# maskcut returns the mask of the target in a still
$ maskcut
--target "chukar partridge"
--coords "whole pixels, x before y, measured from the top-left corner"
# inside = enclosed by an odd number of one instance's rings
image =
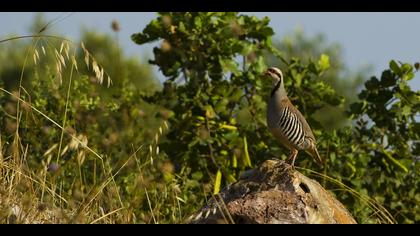
[[[322,165],[322,160],[319,155],[316,145],[316,140],[312,132],[310,127],[304,117],[297,108],[295,108],[287,96],[284,86],[283,75],[280,69],[271,66],[265,73],[265,74],[273,79],[274,87],[272,91],[267,110],[267,124],[269,129],[273,135],[278,141],[289,149],[290,149],[290,154],[286,162],[293,166],[299,150],[304,150],[312,156],[318,164]]]

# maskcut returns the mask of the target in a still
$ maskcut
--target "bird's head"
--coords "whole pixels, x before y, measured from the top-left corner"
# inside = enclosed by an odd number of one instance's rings
[[[272,97],[276,94],[277,94],[281,97],[287,97],[287,94],[284,88],[283,74],[282,74],[281,70],[275,67],[271,67],[267,69],[264,74],[272,79],[272,82],[274,86],[271,92],[271,97]]]
[[[265,75],[271,78],[272,78],[273,84],[276,84],[281,81],[282,83],[283,81],[283,75],[280,69],[279,69],[275,67],[271,67],[267,69],[264,74]]]

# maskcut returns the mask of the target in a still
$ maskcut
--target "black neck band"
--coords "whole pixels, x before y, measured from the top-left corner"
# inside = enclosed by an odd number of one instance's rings
[[[271,97],[273,97],[275,93],[280,87],[281,84],[281,80],[279,80],[271,92]]]

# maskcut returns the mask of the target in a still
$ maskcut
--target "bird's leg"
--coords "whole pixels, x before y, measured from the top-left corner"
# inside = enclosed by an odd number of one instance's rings
[[[294,149],[291,149],[290,155],[289,156],[286,160],[286,163],[290,164],[293,168],[294,167],[294,163],[298,153],[298,150]]]

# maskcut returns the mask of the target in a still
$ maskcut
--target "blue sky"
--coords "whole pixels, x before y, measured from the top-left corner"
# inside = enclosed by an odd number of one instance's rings
[[[322,12],[260,12],[258,13],[248,13],[259,17],[268,16],[271,20],[270,24],[276,33],[275,38],[282,38],[285,34],[293,32],[298,27],[302,28],[307,36],[313,36],[319,33],[324,33],[328,42],[337,42],[343,47],[343,57],[345,63],[351,70],[355,70],[365,65],[369,64],[373,66],[375,74],[379,76],[381,71],[388,67],[389,60],[395,59],[411,63],[420,61],[420,13],[360,13],[342,12],[338,13]],[[119,35],[119,39],[127,54],[142,57],[151,57],[153,45],[147,46],[138,46],[129,39],[131,34],[142,30],[147,23],[157,15],[152,12],[90,12],[76,12],[55,24],[53,29],[76,41],[79,36],[81,27],[111,33],[110,24],[113,19],[118,20],[121,26],[121,31]],[[36,13],[20,13],[0,12],[0,38],[4,38],[8,33],[15,33],[20,35],[28,34],[31,22]],[[67,14],[65,13],[47,12],[45,16],[48,21]],[[419,75],[411,83],[416,89],[420,89]]]

